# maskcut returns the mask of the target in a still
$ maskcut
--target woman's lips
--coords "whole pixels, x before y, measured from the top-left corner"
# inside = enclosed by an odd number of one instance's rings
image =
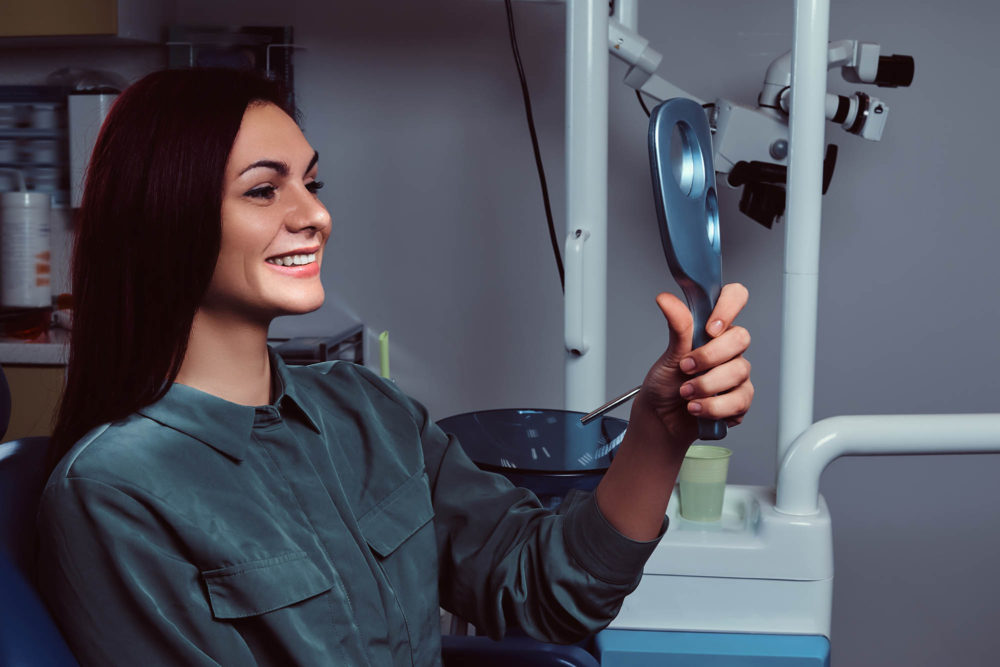
[[[268,257],[265,261],[272,264],[288,266],[295,265],[303,265],[315,261],[319,248],[302,249]]]
[[[285,266],[266,261],[265,264],[271,269],[281,274],[292,277],[303,278],[316,277],[320,272],[320,264],[318,258],[305,264]]]

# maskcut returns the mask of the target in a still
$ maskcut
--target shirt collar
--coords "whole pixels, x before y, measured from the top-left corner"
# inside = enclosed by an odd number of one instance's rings
[[[296,384],[291,371],[276,352],[268,347],[271,362],[272,378],[275,383],[274,392],[276,399],[273,404],[280,407],[285,399],[297,407],[307,425],[317,433],[321,432],[319,425],[320,419],[315,405],[308,400],[304,400]]]
[[[166,426],[186,434],[212,447],[238,461],[243,461],[252,436],[256,407],[237,404],[186,385],[174,383],[162,398],[149,406],[139,409],[138,413]],[[319,434],[317,420],[310,412],[316,410],[307,401],[303,401],[297,393],[294,381],[290,371],[278,355],[268,348],[270,359],[275,398],[273,406],[279,407],[286,403],[295,405],[307,425]]]

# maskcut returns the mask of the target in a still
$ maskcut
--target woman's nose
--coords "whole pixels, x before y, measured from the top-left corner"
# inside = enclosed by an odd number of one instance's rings
[[[285,221],[290,230],[296,232],[312,228],[327,237],[331,224],[330,215],[326,208],[316,195],[308,190],[303,185],[296,194],[295,203],[291,210],[287,213]]]

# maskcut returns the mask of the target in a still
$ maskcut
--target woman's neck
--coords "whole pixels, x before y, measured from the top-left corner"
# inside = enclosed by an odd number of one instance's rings
[[[185,355],[175,382],[187,385],[237,404],[248,405],[264,405],[270,402],[271,377],[267,345],[267,324],[253,323],[200,309],[194,317]]]

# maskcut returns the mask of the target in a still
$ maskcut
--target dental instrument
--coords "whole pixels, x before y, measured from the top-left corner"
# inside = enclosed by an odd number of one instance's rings
[[[594,419],[619,406],[632,399],[641,389],[641,385],[609,401],[592,411],[583,416],[580,420],[582,424],[586,424]]]

